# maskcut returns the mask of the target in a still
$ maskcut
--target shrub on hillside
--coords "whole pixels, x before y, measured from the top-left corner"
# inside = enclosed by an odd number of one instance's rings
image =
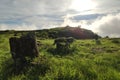
[[[67,54],[71,52],[71,48],[70,45],[74,42],[74,38],[70,37],[66,38],[59,38],[55,39],[54,44],[55,46],[56,44],[56,47],[55,52],[61,54]]]
[[[101,45],[101,41],[98,39],[96,40],[95,41],[97,45]]]
[[[116,43],[116,44],[120,43],[120,41],[116,39],[114,39],[113,38],[112,43]]]

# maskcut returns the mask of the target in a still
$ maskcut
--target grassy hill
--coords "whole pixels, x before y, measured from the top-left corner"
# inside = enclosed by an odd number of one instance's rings
[[[67,26],[65,27],[59,27],[50,29],[40,30],[37,31],[37,36],[44,38],[51,38],[64,37],[72,37],[76,39],[93,39],[94,38],[96,34],[90,30],[85,29],[78,26],[79,27],[73,27]]]
[[[65,27],[58,27],[49,29],[35,30],[31,31],[32,32],[35,32],[37,37],[39,37],[39,39],[51,39],[49,38],[54,39],[60,37],[72,37],[76,39],[94,39],[96,36],[101,37],[90,30],[85,29],[78,26],[79,27],[73,27],[67,26]],[[8,33],[13,33],[15,35],[20,35],[22,33],[23,34],[27,32],[30,32],[30,31],[18,31],[11,30],[8,30],[4,31],[0,31],[1,34]]]
[[[0,80],[120,80],[120,39],[118,38],[111,39],[107,38],[104,39],[100,39],[101,43],[101,45],[96,44],[96,41],[93,39],[79,40],[75,40],[75,41],[71,46],[72,51],[68,54],[64,55],[59,55],[57,52],[53,54],[53,53],[50,51],[55,49],[55,45],[53,45],[54,40],[52,39],[47,39],[41,40],[38,36],[37,39],[37,43],[38,41],[40,45],[38,46],[39,50],[39,57],[34,59],[28,66],[24,67],[24,69],[20,70],[18,74],[15,74],[14,71],[14,62],[12,59],[9,48],[9,38],[14,35],[13,34],[7,33],[1,33],[0,36]]]

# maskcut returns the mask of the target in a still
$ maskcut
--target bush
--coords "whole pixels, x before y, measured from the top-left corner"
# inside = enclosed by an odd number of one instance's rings
[[[71,52],[70,49],[71,49],[70,45],[74,42],[74,38],[70,37],[66,38],[59,38],[55,39],[54,43],[56,46],[55,52],[59,53],[60,54],[67,54]]]
[[[120,43],[120,41],[116,39],[113,39],[112,42],[113,43],[117,44]]]
[[[102,42],[98,39],[96,40],[95,40],[97,45],[100,45],[101,43]]]

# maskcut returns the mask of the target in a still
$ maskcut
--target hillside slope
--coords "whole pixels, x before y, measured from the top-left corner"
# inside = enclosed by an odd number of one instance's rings
[[[11,33],[15,35],[19,35],[29,32],[35,32],[37,37],[41,38],[44,39],[42,38],[47,39],[52,38],[52,39],[60,37],[72,37],[76,39],[94,39],[96,36],[101,37],[90,30],[85,29],[78,26],[79,27],[73,27],[67,26],[65,27],[59,27],[48,29],[37,30],[29,31],[18,31],[12,30],[0,31],[0,34],[9,33]]]
[[[54,54],[50,51],[54,51],[55,49],[55,45],[53,45],[54,41],[53,39],[44,39],[46,40],[37,39],[37,40],[41,45],[38,46],[39,52],[39,57],[34,59],[29,65],[20,70],[19,74],[14,73],[15,71],[15,69],[14,62],[10,53],[9,46],[9,38],[14,35],[13,34],[9,34],[5,33],[7,34],[0,34],[0,80],[120,80],[120,43],[120,39],[100,39],[101,43],[101,45],[97,45],[95,41],[96,40],[91,39],[87,40],[77,40],[73,43],[71,44],[71,48],[73,51],[66,55],[61,55],[56,53]]]
[[[85,29],[78,27],[73,27],[67,26],[65,27],[61,27],[49,29],[41,30],[37,31],[37,35],[41,37],[47,37],[51,38],[64,37],[72,37],[78,39],[92,39],[97,35],[95,33],[90,30]]]

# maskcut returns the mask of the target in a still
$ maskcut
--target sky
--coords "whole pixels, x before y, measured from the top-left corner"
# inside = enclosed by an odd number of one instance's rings
[[[88,29],[104,37],[104,36],[115,37],[120,37],[120,0],[0,0],[0,30],[30,30],[47,29],[55,27],[63,27],[67,25],[69,25],[73,27],[82,26],[80,27]]]

